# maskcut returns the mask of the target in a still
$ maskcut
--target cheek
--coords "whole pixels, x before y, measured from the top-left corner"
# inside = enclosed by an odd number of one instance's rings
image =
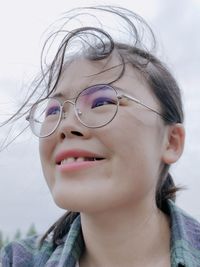
[[[49,187],[51,187],[54,182],[53,161],[52,157],[53,151],[53,142],[50,140],[46,138],[47,139],[40,139],[39,146],[40,159],[43,172],[44,176]]]
[[[137,155],[144,152],[145,147],[147,127],[145,129],[141,122],[134,118],[128,114],[121,115],[119,114],[107,127],[101,128],[99,130],[98,136],[104,146],[108,148],[114,156],[121,157],[124,163],[131,163],[132,160],[137,161]]]
[[[109,129],[101,129],[100,137],[103,144],[111,150],[113,157],[113,165],[111,169],[113,175],[117,176],[126,177],[131,177],[133,184],[149,184],[155,184],[158,176],[158,171],[160,163],[161,158],[160,151],[160,146],[159,133],[157,125],[155,122],[155,120],[146,124],[142,121],[137,120],[130,115],[131,119],[125,119],[125,116],[119,116],[120,123],[118,120],[113,121],[109,126]]]
[[[39,147],[40,157],[41,161],[46,161],[48,163],[52,161],[53,160],[52,158],[53,152],[55,148],[56,144],[54,136],[52,134],[52,136],[44,138],[41,138],[39,141]]]

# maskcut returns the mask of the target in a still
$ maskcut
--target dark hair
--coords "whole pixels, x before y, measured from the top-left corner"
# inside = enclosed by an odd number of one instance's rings
[[[159,101],[161,107],[161,111],[164,118],[165,124],[183,123],[184,117],[183,113],[181,96],[179,86],[164,63],[159,60],[155,55],[154,51],[156,47],[156,41],[153,32],[146,22],[139,16],[129,10],[120,7],[102,6],[97,7],[79,8],[68,12],[65,16],[66,21],[62,26],[59,31],[51,35],[45,44],[42,54],[43,59],[44,51],[49,49],[48,44],[52,45],[51,40],[55,41],[55,37],[59,36],[60,33],[65,34],[50,65],[45,67],[42,64],[42,71],[41,76],[34,90],[24,105],[25,106],[45,80],[45,87],[41,92],[39,98],[43,97],[46,92],[46,98],[55,90],[60,77],[67,62],[73,59],[80,56],[92,61],[96,61],[104,59],[109,60],[111,55],[115,52],[121,62],[121,72],[116,80],[123,76],[127,63],[131,64],[144,78],[147,82],[155,95]],[[98,21],[100,27],[96,27],[86,26],[77,28],[67,32],[63,27],[72,20],[78,20],[84,14],[88,14],[93,17],[95,11],[113,15],[124,23],[125,27],[121,27],[129,40],[117,38],[117,35],[111,37],[112,34],[105,30],[103,25]],[[175,201],[176,193],[179,189],[175,185],[169,171],[170,166],[166,164],[162,168],[157,186],[156,195],[155,197],[158,208],[164,209],[165,204],[168,199]],[[53,245],[57,246],[68,231],[71,224],[79,213],[70,211],[65,214],[54,224],[48,230],[41,240],[41,244],[50,233],[53,233]],[[72,55],[67,53],[73,46],[77,40],[80,42],[78,48]],[[152,47],[147,49],[147,44]]]

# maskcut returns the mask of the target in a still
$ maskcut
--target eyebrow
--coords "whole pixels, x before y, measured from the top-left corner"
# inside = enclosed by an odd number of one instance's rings
[[[56,93],[54,94],[50,97],[57,98],[64,98],[64,95],[61,93]]]
[[[65,95],[60,92],[58,93],[56,93],[51,96],[53,98],[60,99],[64,99],[67,97],[63,96]],[[72,100],[76,98],[74,97],[70,98],[68,98],[68,100]]]
[[[91,87],[94,87],[100,85],[110,85],[110,86],[115,88],[118,89],[122,90],[122,91],[124,90],[115,86],[110,83],[106,84],[101,83],[97,84],[91,85],[85,88],[80,90],[80,91],[77,92],[77,96],[78,95],[83,91]],[[54,98],[65,98],[64,93],[63,95],[60,91],[59,93],[52,94],[51,97]],[[77,97],[72,97],[74,98],[69,98],[70,101],[70,99],[74,99]],[[102,88],[103,90],[103,87]]]
[[[103,84],[95,84],[85,88],[79,91],[77,95],[82,91],[90,87],[94,86],[94,87],[98,85],[109,85],[114,88],[118,91],[122,93],[126,94],[126,90],[125,92],[124,88],[119,88],[121,87],[116,86],[111,82],[112,83],[105,84],[101,83]],[[56,93],[51,96],[53,98],[61,99],[65,99],[64,93],[63,95],[60,91],[59,93]],[[77,97],[75,97],[67,99],[70,100],[70,99],[72,100],[76,98]]]

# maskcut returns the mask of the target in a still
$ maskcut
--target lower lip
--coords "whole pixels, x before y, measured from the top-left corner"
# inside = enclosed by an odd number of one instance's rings
[[[57,169],[61,172],[68,172],[77,171],[92,167],[99,165],[102,161],[103,161],[105,160],[100,160],[98,161],[87,161],[79,162],[75,162],[59,165],[57,165]]]

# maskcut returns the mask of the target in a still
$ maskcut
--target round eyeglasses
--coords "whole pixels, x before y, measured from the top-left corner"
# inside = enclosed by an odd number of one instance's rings
[[[67,117],[67,112],[64,111],[64,107],[66,103],[71,103],[74,107],[74,111],[77,118],[83,125],[89,128],[99,128],[104,126],[111,122],[114,118],[118,110],[119,104],[120,99],[125,98],[135,102],[135,103],[139,104],[157,114],[166,120],[166,119],[162,114],[133,97],[123,93],[124,92],[120,92],[120,88],[115,87],[107,84],[97,84],[99,85],[94,85],[85,89],[81,92],[78,95],[74,100],[67,100],[61,103],[55,96],[46,98],[39,101],[34,104],[31,109],[29,115],[26,119],[29,121],[32,132],[38,137],[41,138],[47,137],[54,133],[60,123],[62,119]]]

